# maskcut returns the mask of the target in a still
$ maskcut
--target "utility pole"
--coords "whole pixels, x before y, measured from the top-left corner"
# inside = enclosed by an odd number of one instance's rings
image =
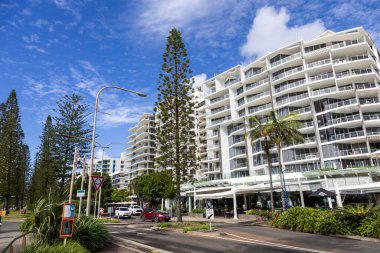
[[[73,186],[76,174],[76,171],[78,163],[78,149],[76,145],[75,148],[73,164],[73,168],[72,171],[71,180],[69,196],[69,204],[71,204],[72,200],[72,198]],[[67,237],[65,237],[64,240],[64,245],[66,245],[67,239]]]

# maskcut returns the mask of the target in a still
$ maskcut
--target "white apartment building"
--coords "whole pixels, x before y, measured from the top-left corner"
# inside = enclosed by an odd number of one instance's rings
[[[126,185],[130,185],[131,181],[139,176],[147,173],[154,170],[154,162],[156,142],[155,133],[155,118],[153,114],[143,114],[140,119],[138,123],[133,127],[128,130],[132,133],[129,137],[129,147],[127,148],[128,152],[126,160],[128,166],[125,172],[125,177]]]
[[[304,124],[300,130],[304,135],[306,143],[295,143],[282,149],[282,162],[287,172],[306,172],[321,168],[331,168],[335,169],[373,166],[376,162],[370,158],[370,154],[380,149],[380,99],[379,52],[373,41],[364,29],[360,27],[336,33],[329,31],[310,41],[301,40],[288,45],[257,59],[246,66],[236,66],[208,80],[204,84],[210,91],[206,98],[207,156],[203,162],[202,172],[211,180],[267,175],[267,163],[259,140],[252,145],[250,140],[245,138],[245,133],[250,130],[249,117],[255,116],[264,122],[270,111],[274,110],[279,118],[296,111]],[[278,170],[277,151],[273,148],[273,167]]]
[[[125,167],[125,162],[123,158],[123,156],[119,157],[121,158],[105,158],[103,159],[99,158],[95,158],[93,161],[93,172],[99,172],[99,174],[102,170],[102,173],[110,174],[118,172],[123,171]],[[89,160],[87,163],[89,164]]]

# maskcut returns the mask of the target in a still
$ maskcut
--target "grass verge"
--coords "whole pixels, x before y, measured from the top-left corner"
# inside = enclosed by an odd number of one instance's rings
[[[6,216],[1,217],[6,220],[17,219],[24,219],[28,218],[31,214],[29,211],[25,214],[21,214],[20,211],[10,211],[10,213]]]
[[[204,222],[169,222],[167,223],[159,223],[158,226],[159,228],[174,229],[179,229],[184,233],[188,233],[186,232],[193,231],[208,230],[209,228],[209,227],[208,223]]]
[[[96,220],[99,222],[102,223],[120,223],[120,220],[119,219],[109,218],[101,218]]]

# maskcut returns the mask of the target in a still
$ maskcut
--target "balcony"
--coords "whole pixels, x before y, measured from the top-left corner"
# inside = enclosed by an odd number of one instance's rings
[[[315,126],[314,125],[313,121],[307,121],[309,122],[304,122],[301,124],[299,129],[311,127]]]
[[[269,104],[266,104],[259,106],[252,107],[248,108],[248,114],[250,114],[260,111],[265,110],[271,108],[272,108],[272,104],[271,103],[267,103]]]
[[[330,87],[326,88],[313,91],[312,90],[312,94],[313,96],[317,96],[325,94],[337,92],[337,88],[334,86],[335,87]]]
[[[367,135],[370,136],[376,135],[380,135],[380,128],[367,128],[366,131]]]
[[[293,102],[304,99],[304,98],[308,98],[309,96],[308,92],[294,96],[288,97],[288,98],[276,101],[278,107],[279,106],[292,102]]]
[[[205,115],[207,115],[207,116],[215,114],[219,112],[220,112],[230,109],[230,107],[228,104],[227,106],[223,106],[218,108],[213,109]]]
[[[301,52],[299,52],[294,54],[293,54],[286,57],[280,60],[274,62],[270,64],[272,68],[279,65],[292,60],[296,58],[299,58],[301,56]]]
[[[372,69],[351,69],[353,70],[348,70],[336,73],[336,78],[338,79],[346,77],[359,75],[372,73]]]
[[[325,73],[320,74],[313,76],[309,77],[309,82],[312,82],[321,80],[331,78],[335,75],[331,72],[327,72]]]
[[[328,57],[328,59],[325,59],[317,61],[307,64],[307,68],[312,68],[317,66],[324,65],[332,62],[331,61]]]
[[[260,74],[265,71],[266,71],[266,67],[264,67],[260,69],[255,71],[253,69],[249,69],[249,70],[245,72],[245,78],[247,79],[253,76]]]
[[[266,78],[264,79],[254,83],[248,84],[246,86],[246,91],[250,90],[251,89],[259,86],[269,82],[269,78]]]
[[[211,132],[213,133],[208,133],[207,136],[207,138],[210,138],[218,136],[219,133],[217,132]]]
[[[317,152],[313,153],[301,154],[295,154],[293,158],[293,160],[301,160],[310,159],[314,159],[319,157],[319,153]]]
[[[378,86],[378,84],[376,83],[356,83],[355,86],[355,88],[359,90],[362,89],[366,89],[377,88]]]
[[[364,54],[360,55],[352,56],[343,57],[333,60],[333,64],[335,65],[336,64],[340,64],[348,62],[356,61],[360,60],[367,59],[369,58],[368,54]]]
[[[339,156],[344,156],[355,155],[364,154],[368,153],[368,149],[366,148],[354,148],[356,149],[351,149],[339,150],[339,151],[334,153],[335,157],[338,153]]]
[[[344,47],[353,45],[358,44],[363,42],[365,41],[361,39],[358,39],[354,40],[346,41],[332,45],[332,49],[335,49]]]
[[[357,103],[357,99],[355,98],[350,98],[352,99],[343,100],[335,103],[329,104],[325,106],[325,110],[329,110],[344,106],[355,104]]]
[[[303,66],[299,66],[299,67],[294,68],[284,72],[275,76],[273,76],[273,81],[279,80],[281,78],[291,75],[295,73],[301,72],[303,70]]]
[[[264,92],[250,96],[247,96],[247,103],[254,100],[259,98],[268,96],[270,95],[270,91],[266,91]]]
[[[331,134],[328,138],[324,139],[321,138],[321,139],[323,142],[339,140],[351,138],[354,138],[364,136],[364,131],[354,131],[352,132],[344,133],[332,135]]]
[[[326,122],[324,126],[328,126],[342,123],[351,121],[360,120],[361,120],[360,114],[353,114],[355,115],[351,115],[337,118],[331,119]],[[323,125],[319,126],[322,127],[323,127]]]
[[[379,120],[380,118],[380,113],[369,113],[367,114],[363,114],[364,121],[365,120]]]
[[[223,100],[227,98],[229,98],[229,94],[225,94],[224,96],[221,96],[210,100],[210,104],[213,104],[219,101]]]
[[[226,116],[228,117],[225,117],[217,119],[211,121],[211,125],[215,125],[229,120],[231,119],[231,116]]]
[[[303,80],[294,81],[296,82],[291,82],[283,86],[276,88],[275,91],[277,93],[282,92],[282,91],[290,89],[294,87],[300,86],[306,83],[306,79],[301,79]]]
[[[379,98],[375,97],[371,97],[373,98],[360,98],[359,100],[361,105],[365,105],[370,104],[379,103]]]

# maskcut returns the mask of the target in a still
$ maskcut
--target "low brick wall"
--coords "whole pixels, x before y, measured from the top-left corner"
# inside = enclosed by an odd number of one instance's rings
[[[188,213],[188,216],[191,217],[199,218],[203,218],[203,214],[195,213]]]
[[[242,214],[238,214],[238,219],[247,220],[262,220],[262,217],[261,217],[257,215],[250,215]]]

